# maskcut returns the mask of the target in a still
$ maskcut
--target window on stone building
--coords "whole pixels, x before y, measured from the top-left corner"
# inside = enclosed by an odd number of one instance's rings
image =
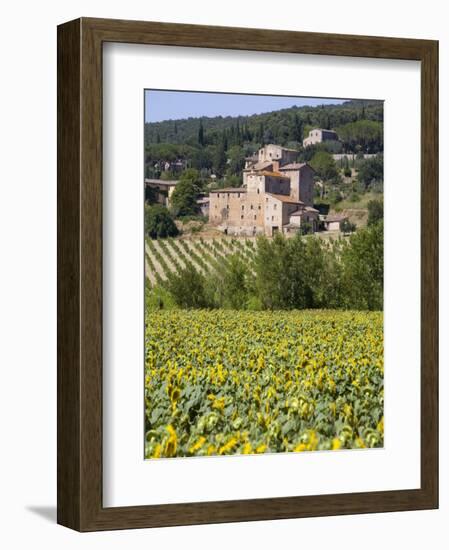
[[[273,208],[274,208],[275,211],[277,208],[277,204],[275,203]]]
[[[251,210],[253,210],[253,204],[251,204],[250,207]]]
[[[245,216],[241,215],[241,219],[245,218],[243,217]]]
[[[258,219],[257,218],[256,214],[255,216],[254,214],[254,220]]]
[[[243,206],[242,204],[241,209],[244,210],[244,205]]]

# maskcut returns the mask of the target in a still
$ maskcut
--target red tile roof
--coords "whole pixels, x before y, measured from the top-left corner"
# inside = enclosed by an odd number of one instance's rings
[[[299,201],[294,199],[288,195],[282,195],[270,193],[265,193],[269,196],[273,197],[273,198],[281,201],[281,202],[299,205],[305,204],[301,201]]]
[[[227,188],[215,189],[210,191],[210,193],[221,193],[219,192],[228,193],[235,192],[242,193],[246,193],[247,191],[248,190],[244,187],[235,188],[233,187],[229,187]]]
[[[313,170],[313,169],[309,164],[305,163],[290,163],[285,165],[284,165],[279,168],[280,171],[285,170],[298,170],[306,166]]]
[[[336,214],[334,215],[328,215],[324,220],[324,222],[340,222],[349,218],[347,216],[340,214]]]

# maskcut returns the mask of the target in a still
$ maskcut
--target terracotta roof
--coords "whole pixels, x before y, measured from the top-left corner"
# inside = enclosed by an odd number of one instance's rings
[[[258,162],[254,164],[254,166],[250,167],[254,170],[262,170],[266,169],[271,166],[272,166],[273,162],[271,161],[261,161],[263,162]]]
[[[244,187],[235,188],[233,187],[227,187],[229,188],[224,188],[212,190],[211,189],[210,193],[217,193],[224,192],[228,193],[232,192],[245,193],[247,192],[247,189]]]
[[[309,164],[305,163],[290,163],[279,167],[280,171],[285,170],[298,170],[306,166],[313,170],[313,169]]]
[[[349,218],[348,217],[341,214],[337,214],[333,215],[329,215],[322,221],[327,222],[339,222]]]
[[[266,170],[262,171],[262,175],[266,176],[282,178],[287,178],[289,177],[279,172],[269,171],[264,171]]]
[[[301,201],[299,201],[294,199],[288,195],[282,195],[270,193],[265,193],[269,196],[273,197],[273,198],[281,201],[281,202],[299,205],[305,204]]]
[[[318,213],[318,210],[315,209],[310,207],[304,207],[306,208],[301,208],[289,214],[290,218],[292,216],[296,216],[301,215],[305,213]]]

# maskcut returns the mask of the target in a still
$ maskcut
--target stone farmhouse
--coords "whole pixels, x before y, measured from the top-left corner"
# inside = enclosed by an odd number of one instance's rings
[[[313,208],[314,170],[306,163],[295,163],[298,151],[271,144],[260,149],[255,157],[247,158],[243,175],[243,186],[238,188],[227,188],[211,191],[209,195],[209,221],[227,234],[238,235],[251,235],[264,234],[270,237],[277,232],[287,233],[296,233],[305,223],[312,232],[318,229],[319,211]]]
[[[151,202],[151,197],[158,203],[168,207],[170,206],[170,202],[171,196],[179,180],[165,180],[157,179],[145,178],[145,200]]]
[[[315,129],[310,130],[309,135],[303,141],[303,147],[305,148],[312,145],[326,141],[338,141],[338,136],[336,132],[331,130],[317,128],[313,128]]]

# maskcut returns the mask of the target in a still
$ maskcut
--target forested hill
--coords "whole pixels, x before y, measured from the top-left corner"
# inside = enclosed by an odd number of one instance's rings
[[[352,100],[341,104],[324,105],[314,107],[306,106],[289,108],[250,116],[224,117],[220,116],[191,118],[165,121],[145,124],[145,145],[164,143],[198,146],[213,145],[223,139],[223,135],[232,143],[265,143],[272,142],[284,145],[293,142],[300,143],[311,128],[316,127],[338,130],[346,125],[360,121],[373,121],[378,128],[382,129],[383,115],[383,101],[372,101]]]

